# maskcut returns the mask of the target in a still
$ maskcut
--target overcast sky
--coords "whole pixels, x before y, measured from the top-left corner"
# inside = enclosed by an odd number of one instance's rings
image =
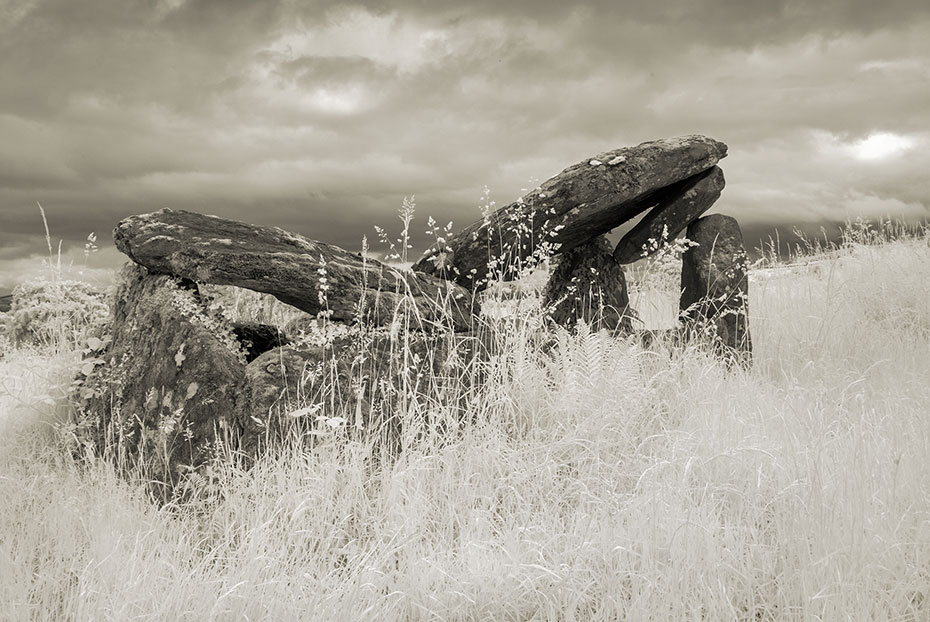
[[[478,208],[485,185],[500,207],[569,165],[596,153],[661,137],[700,133],[728,143],[730,155],[721,162],[728,184],[714,210],[734,215],[750,231],[771,223],[807,226],[861,216],[924,219],[930,206],[930,5],[926,0],[648,0],[576,3],[547,0],[411,0],[389,3],[346,3],[234,0],[0,0],[0,293],[9,289],[48,255],[36,200],[46,209],[53,241],[62,240],[66,261],[81,262],[84,238],[96,231],[101,250],[88,265],[98,271],[120,263],[109,234],[120,217],[165,208],[189,209],[294,230],[316,239],[358,250],[364,234],[378,251],[373,224],[398,232],[396,213],[405,196],[415,195],[419,219],[413,230],[422,251],[427,215],[462,228],[480,216]]]

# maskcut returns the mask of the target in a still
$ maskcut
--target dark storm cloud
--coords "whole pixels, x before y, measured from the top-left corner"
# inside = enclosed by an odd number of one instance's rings
[[[702,132],[729,143],[726,190],[718,206],[748,223],[836,221],[855,213],[921,217],[930,203],[928,183],[930,24],[926,2],[792,1],[474,2],[323,3],[181,0],[8,0],[0,9],[0,242],[8,262],[26,254],[24,244],[45,247],[35,201],[45,206],[53,233],[78,250],[89,231],[97,231],[103,244],[119,217],[170,206],[285,227],[354,249],[375,223],[390,228],[404,196],[415,194],[420,213],[463,226],[475,218],[485,183],[500,206],[527,188],[594,152],[664,136]],[[886,152],[863,140],[885,132]]]

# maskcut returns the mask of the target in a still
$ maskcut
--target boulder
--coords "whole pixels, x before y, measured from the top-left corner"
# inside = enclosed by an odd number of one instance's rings
[[[333,429],[360,429],[397,439],[404,413],[419,408],[421,413],[441,392],[452,401],[465,374],[461,371],[473,359],[476,343],[472,337],[461,335],[390,334],[379,332],[343,336],[325,344],[297,343],[267,351],[247,365],[243,409],[248,415],[241,420],[243,432],[239,448],[252,455],[265,443],[297,432],[326,428],[327,422],[333,422]]]
[[[397,310],[409,312],[422,327],[452,321],[456,329],[463,330],[471,326],[473,297],[462,288],[424,274],[391,268],[374,260],[276,228],[258,226],[192,212],[164,210],[121,220],[114,231],[115,246],[134,261],[154,272],[179,276],[198,282],[236,286],[270,294],[282,301],[310,314],[327,313],[334,320],[352,321],[361,317],[374,324],[391,323]]]
[[[200,300],[196,285],[170,276],[150,274],[146,269],[130,264],[121,272],[112,310],[111,340],[107,352],[85,363],[84,378],[76,399],[77,417],[92,426],[88,432],[98,451],[111,456],[121,465],[144,463],[146,473],[171,488],[189,467],[196,467],[211,459],[219,441],[233,446],[239,434],[241,393],[245,377],[245,356],[234,334],[223,318],[213,315]]]
[[[725,185],[723,170],[716,166],[676,184],[675,193],[663,200],[646,214],[641,221],[622,238],[616,248],[614,256],[619,263],[626,264],[651,255],[659,250],[667,242],[672,240],[692,222],[709,209],[719,197]]]
[[[725,144],[703,136],[692,135],[649,142],[596,155],[566,169],[519,200],[492,213],[455,236],[431,247],[413,267],[414,271],[449,279],[465,287],[478,290],[487,286],[487,274],[493,270],[500,270],[503,278],[508,281],[533,256],[563,253],[607,232],[680,191],[675,185],[715,166],[728,152]]]
[[[748,263],[739,225],[733,217],[716,214],[697,219],[687,228],[687,237],[698,245],[688,249],[682,256],[682,267],[680,309],[687,331],[693,335],[709,335],[729,360],[748,367],[751,363],[752,346],[748,320]]]
[[[317,331],[321,335],[340,335],[324,343],[291,343],[275,328],[257,324],[233,324],[211,309],[192,281],[154,273],[130,263],[120,275],[114,301],[111,331],[108,346],[86,359],[73,396],[77,437],[124,467],[139,466],[152,483],[155,495],[167,500],[186,474],[210,462],[218,453],[233,450],[254,457],[266,442],[324,427],[337,416],[346,419],[338,425],[391,431],[395,446],[400,428],[398,413],[421,409],[444,390],[442,384],[457,385],[464,374],[454,369],[471,361],[474,339],[466,335],[375,331],[366,333],[344,326],[338,331]]]
[[[542,298],[553,321],[567,328],[573,328],[581,318],[594,329],[620,330],[627,333],[632,330],[628,295],[624,272],[618,262],[614,259],[611,246],[604,236],[600,236],[585,244],[576,247],[562,254],[557,265],[550,275]]]

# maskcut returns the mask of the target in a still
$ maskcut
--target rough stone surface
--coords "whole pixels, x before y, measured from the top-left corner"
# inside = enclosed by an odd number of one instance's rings
[[[627,333],[631,331],[629,300],[625,278],[622,268],[613,257],[611,246],[604,236],[600,236],[588,243],[574,248],[563,254],[548,280],[543,297],[545,305],[550,308],[553,321],[568,328],[574,327],[578,320],[582,319],[594,329],[622,330]]]
[[[392,335],[378,333],[340,338],[327,345],[295,344],[267,351],[246,366],[244,409],[250,415],[242,419],[243,431],[241,449],[252,454],[268,439],[275,439],[298,430],[326,429],[327,420],[348,414],[350,419],[335,422],[335,427],[397,434],[400,412],[405,409],[423,407],[444,389],[434,383],[453,382],[462,375],[455,369],[468,364],[475,352],[474,340],[466,336]]]
[[[422,274],[393,269],[372,259],[365,260],[359,255],[276,228],[258,226],[192,212],[164,210],[121,220],[114,231],[116,247],[136,262],[157,273],[172,274],[198,282],[237,286],[272,295],[282,301],[313,315],[328,309],[333,319],[348,321],[356,319],[362,306],[364,319],[375,324],[391,323],[396,309],[406,309],[424,320],[424,327],[449,317],[440,308],[451,307],[451,315],[456,329],[466,329],[471,323],[473,299],[469,292],[448,282]]]
[[[0,313],[6,312],[10,311],[12,300],[12,294],[8,295],[0,296]]]
[[[140,465],[158,493],[166,500],[188,472],[207,464],[220,446],[252,457],[270,440],[310,431],[329,430],[327,420],[350,412],[353,420],[340,423],[338,427],[390,430],[396,444],[399,412],[423,406],[442,392],[441,384],[463,377],[455,368],[472,360],[474,339],[466,335],[409,333],[380,330],[365,334],[343,327],[329,344],[286,343],[287,339],[273,328],[258,324],[231,324],[213,312],[191,281],[153,273],[129,263],[121,274],[114,302],[110,344],[93,358],[87,359],[73,398],[79,438],[91,441],[97,451],[113,456],[119,465]],[[245,361],[250,345],[254,360]]]
[[[489,258],[500,258],[504,265],[518,264],[536,253],[555,254],[568,251],[610,230],[679,192],[674,185],[714,166],[728,152],[725,144],[703,136],[692,135],[649,142],[600,154],[569,167],[516,202],[497,210],[452,238],[430,248],[412,268],[416,271],[450,279],[465,287],[479,290],[486,286],[485,277],[489,272]],[[504,271],[503,278],[512,278],[514,274]]]
[[[113,307],[112,340],[107,351],[80,388],[76,405],[99,451],[110,453],[122,464],[145,463],[169,488],[178,481],[187,467],[200,465],[209,459],[216,440],[234,439],[238,433],[239,397],[245,378],[245,359],[234,334],[222,320],[212,316],[200,302],[195,284],[168,276],[150,274],[143,268],[131,264],[121,273]]]
[[[659,250],[665,242],[671,241],[692,222],[709,209],[719,197],[725,185],[725,179],[722,170],[716,166],[675,185],[680,187],[677,194],[653,207],[634,228],[629,231],[620,241],[615,251],[614,257],[620,264],[626,264],[651,255]]]
[[[687,250],[682,257],[682,268],[680,309],[690,331],[711,331],[729,359],[744,365],[750,365],[752,348],[748,320],[748,295],[747,258],[739,225],[734,218],[717,213],[697,220],[687,228],[687,237],[698,245]]]

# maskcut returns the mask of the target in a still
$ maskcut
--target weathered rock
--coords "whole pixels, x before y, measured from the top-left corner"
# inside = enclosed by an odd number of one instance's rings
[[[0,296],[0,313],[6,312],[10,311],[12,300],[12,294]]]
[[[451,319],[457,329],[466,329],[471,325],[473,298],[469,292],[450,283],[421,274],[391,268],[374,260],[276,228],[258,226],[187,211],[166,210],[129,217],[119,223],[114,231],[115,246],[136,262],[155,272],[176,275],[199,282],[236,286],[270,294],[282,301],[311,314],[329,310],[333,319],[351,321],[361,316],[376,325],[391,322],[397,309],[405,309],[422,321],[424,327]]]
[[[649,142],[600,154],[569,167],[518,201],[500,209],[450,239],[429,249],[413,267],[415,271],[450,279],[463,286],[477,290],[485,288],[490,260],[497,259],[496,269],[503,270],[502,278],[511,279],[515,273],[508,266],[518,265],[535,253],[554,254],[567,251],[605,233],[649,208],[678,194],[680,189],[672,186],[714,166],[728,152],[725,144],[703,136],[694,135]]]
[[[246,361],[251,362],[266,351],[279,347],[289,344],[289,340],[285,334],[276,327],[264,324],[251,322],[234,322],[231,326],[232,331],[244,351]]]
[[[152,272],[130,263],[122,272],[114,300],[111,339],[106,351],[87,361],[73,398],[80,435],[123,467],[140,466],[158,494],[167,499],[185,474],[206,464],[220,450],[233,450],[254,457],[266,441],[325,427],[316,417],[354,416],[338,425],[354,428],[357,422],[363,430],[389,431],[395,444],[399,430],[397,414],[422,399],[419,408],[442,393],[444,381],[454,385],[464,376],[454,368],[468,364],[474,352],[474,339],[466,335],[376,332],[363,333],[343,326],[339,337],[324,345],[301,343],[265,348],[287,341],[276,329],[258,324],[230,324],[201,299],[195,282]],[[246,355],[249,344],[256,358],[247,364]]]
[[[240,396],[245,378],[245,359],[235,336],[223,319],[212,315],[200,301],[195,284],[168,276],[150,274],[143,268],[130,264],[121,273],[112,311],[112,340],[99,365],[86,377],[77,397],[78,418],[91,426],[90,434],[99,451],[110,454],[121,464],[147,464],[146,473],[170,487],[178,481],[186,467],[201,465],[210,458],[218,440],[234,442],[238,432]]]
[[[689,332],[702,334],[707,330],[714,338],[728,359],[746,366],[750,365],[752,348],[748,319],[748,263],[739,225],[733,217],[717,214],[697,219],[687,228],[687,237],[698,245],[688,249],[682,256],[682,267],[680,308]]]
[[[663,200],[646,214],[641,221],[622,238],[616,248],[614,256],[619,263],[626,264],[655,253],[667,242],[672,240],[692,222],[709,209],[719,197],[725,185],[725,180],[722,169],[716,166],[675,185],[680,188],[675,195]]]
[[[549,309],[554,322],[572,329],[580,318],[596,330],[601,329],[631,331],[629,300],[625,278],[622,268],[613,257],[611,246],[604,236],[600,236],[590,242],[576,247],[561,255],[558,264],[550,276],[543,297],[544,303]]]
[[[252,454],[268,439],[279,439],[298,430],[318,429],[338,415],[345,420],[335,422],[335,426],[397,436],[404,409],[422,408],[447,388],[452,388],[445,397],[454,401],[456,384],[465,375],[460,371],[474,356],[476,341],[468,336],[410,334],[395,336],[385,333],[343,336],[326,345],[296,344],[267,351],[247,365],[243,408],[241,449]]]

